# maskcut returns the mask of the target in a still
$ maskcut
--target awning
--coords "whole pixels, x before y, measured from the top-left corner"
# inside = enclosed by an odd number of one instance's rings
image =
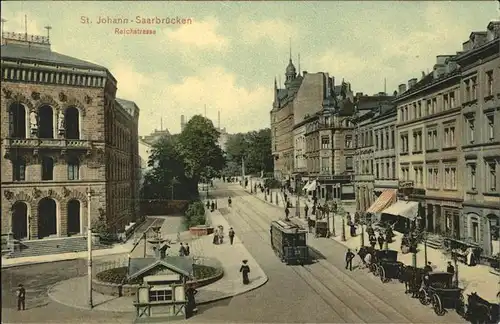
[[[388,208],[382,211],[382,213],[398,216],[404,217],[409,219],[413,219],[417,217],[418,215],[418,206],[419,206],[418,202],[412,201],[402,201],[400,200]]]
[[[375,201],[368,209],[367,212],[370,213],[378,213],[392,205],[396,200],[396,190],[390,189],[386,189],[388,190],[384,190],[381,194]]]
[[[308,188],[311,184],[312,183],[308,181],[305,185],[302,190],[305,191],[307,191]]]
[[[309,185],[307,189],[308,193],[310,191],[315,191],[317,187],[317,181],[315,180],[310,184],[310,187]]]

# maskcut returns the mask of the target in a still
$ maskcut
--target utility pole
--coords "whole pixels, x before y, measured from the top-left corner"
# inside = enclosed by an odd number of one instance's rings
[[[87,189],[88,206],[87,209],[88,214],[87,215],[87,238],[88,260],[88,305],[91,310],[93,308],[92,287],[92,239],[91,216],[91,209],[92,191],[89,185]]]

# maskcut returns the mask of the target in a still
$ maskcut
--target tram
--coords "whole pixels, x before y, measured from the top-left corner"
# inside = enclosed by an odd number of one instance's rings
[[[300,226],[286,220],[278,220],[271,223],[270,231],[271,239],[271,245],[274,251],[283,263],[290,264],[303,264],[309,260],[309,252],[307,244],[307,230]]]

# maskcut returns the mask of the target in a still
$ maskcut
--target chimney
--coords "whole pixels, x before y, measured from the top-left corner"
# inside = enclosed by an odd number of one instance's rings
[[[413,88],[416,84],[417,82],[417,78],[413,78],[409,80],[408,83],[408,89],[409,89]]]
[[[398,93],[401,94],[405,92],[406,92],[406,84],[400,84],[398,87]]]
[[[499,38],[500,36],[500,21],[492,21],[488,24],[487,29],[487,41],[490,41],[496,38]]]
[[[465,52],[469,51],[472,47],[471,41],[469,40],[463,43],[463,52]]]

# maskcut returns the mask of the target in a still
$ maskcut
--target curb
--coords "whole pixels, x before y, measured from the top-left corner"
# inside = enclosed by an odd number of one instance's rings
[[[78,257],[73,257],[64,259],[52,260],[35,261],[29,262],[18,263],[7,265],[3,265],[2,263],[1,269],[5,269],[24,266],[41,264],[68,261],[73,261],[75,260],[87,258],[87,256],[80,256]],[[109,256],[114,255],[122,254],[126,254],[128,252],[124,252],[123,251],[119,252],[116,252],[97,256],[93,255],[93,259],[96,258]]]
[[[47,294],[51,300],[57,303],[61,304],[65,306],[74,308],[79,309],[91,311],[107,312],[126,313],[135,313],[135,310],[130,310],[125,311],[121,310],[113,310],[93,309],[63,302],[55,298],[52,293],[51,293],[53,289],[58,283],[51,285],[47,291]],[[215,298],[197,303],[196,305],[205,305],[223,300],[224,300],[238,296],[257,289],[261,287],[266,284],[270,279],[264,274],[265,277],[263,281],[250,289],[233,294]]]
[[[244,291],[239,292],[232,295],[230,295],[214,298],[214,299],[201,302],[197,302],[197,305],[205,305],[219,301],[224,300],[238,296],[257,289],[265,285],[269,280],[269,278],[264,274],[265,277],[263,281],[256,286]]]

